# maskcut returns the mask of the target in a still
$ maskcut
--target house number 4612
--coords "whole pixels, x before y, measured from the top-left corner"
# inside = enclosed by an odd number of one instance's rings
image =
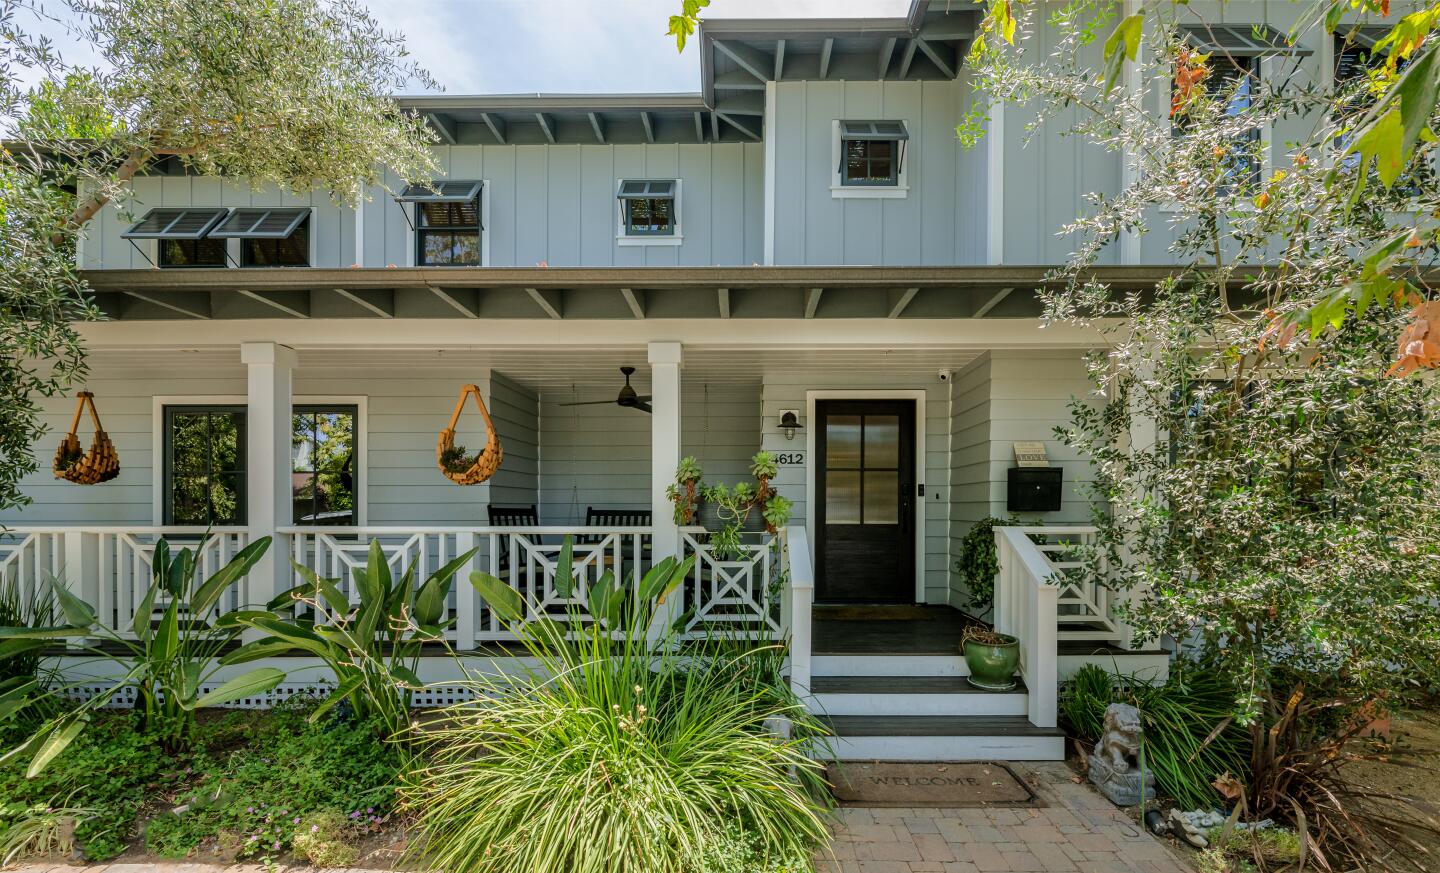
[[[773,455],[778,466],[799,466],[805,464],[805,453],[802,451],[794,451],[790,452],[780,452]]]

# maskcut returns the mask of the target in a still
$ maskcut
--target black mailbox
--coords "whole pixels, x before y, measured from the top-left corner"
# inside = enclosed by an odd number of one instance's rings
[[[1008,512],[1054,512],[1061,510],[1063,469],[1058,467],[1013,467],[1008,470],[1007,507]]]

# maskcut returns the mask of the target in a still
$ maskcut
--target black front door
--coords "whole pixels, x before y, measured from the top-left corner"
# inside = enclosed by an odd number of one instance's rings
[[[816,457],[817,569],[816,599],[823,602],[877,603],[915,602],[915,405],[913,401],[830,400],[816,402]]]

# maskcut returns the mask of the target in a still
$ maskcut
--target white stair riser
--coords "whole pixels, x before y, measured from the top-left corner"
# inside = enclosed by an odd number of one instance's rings
[[[961,655],[839,655],[828,654],[812,656],[812,676],[965,676],[970,673]]]
[[[834,759],[844,761],[970,761],[1063,760],[1065,753],[1064,737],[948,736],[864,736],[860,737],[831,737],[830,744]]]
[[[1118,673],[1125,676],[1134,676],[1156,683],[1163,683],[1169,676],[1169,656],[1164,654],[1140,654],[1132,653],[1116,655],[1107,654],[1087,655],[1059,655],[1057,659],[1057,670],[1060,681],[1067,681],[1085,664],[1094,664],[1109,673]]]
[[[895,715],[918,716],[935,715],[1018,716],[1028,714],[1028,694],[1022,693],[963,694],[927,693],[910,694],[822,693],[814,695],[809,707],[814,711],[829,715]]]

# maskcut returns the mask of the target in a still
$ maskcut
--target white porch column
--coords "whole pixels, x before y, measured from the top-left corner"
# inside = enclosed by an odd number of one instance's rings
[[[266,535],[275,535],[277,528],[292,524],[291,488],[292,392],[293,371],[297,358],[293,349],[273,342],[250,342],[241,344],[241,358],[247,369],[247,506],[250,541]],[[284,580],[288,579],[288,543],[277,536],[266,556],[253,568],[249,576],[249,600],[262,605],[286,587]]]
[[[648,358],[651,366],[652,446],[651,490],[653,535],[652,548],[655,559],[680,553],[680,538],[666,490],[672,480],[681,457],[680,373],[683,353],[679,342],[650,342],[648,348]]]

